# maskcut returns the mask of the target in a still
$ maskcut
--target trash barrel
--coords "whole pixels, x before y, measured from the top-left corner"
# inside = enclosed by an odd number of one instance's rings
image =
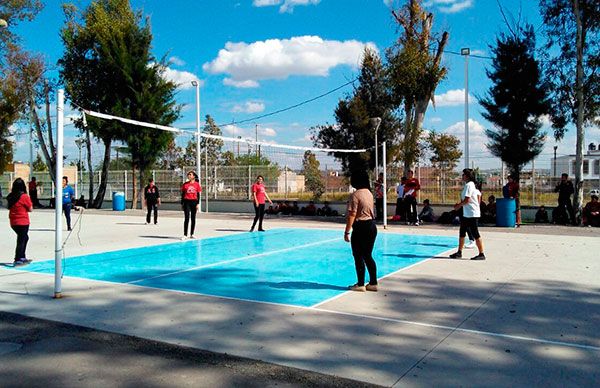
[[[511,198],[501,198],[496,200],[496,226],[503,227],[515,227],[516,223],[516,203],[515,199]]]
[[[122,192],[113,192],[112,195],[112,207],[113,211],[124,211],[126,207],[125,200],[125,194]]]

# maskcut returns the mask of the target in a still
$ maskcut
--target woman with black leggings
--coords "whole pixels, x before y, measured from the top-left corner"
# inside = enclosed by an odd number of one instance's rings
[[[272,202],[267,193],[265,187],[263,183],[265,179],[260,175],[256,177],[256,182],[252,185],[252,189],[253,201],[255,212],[255,216],[250,232],[253,232],[258,220],[258,231],[262,232],[266,231],[263,228],[263,221],[265,210],[265,200],[268,200],[272,206]]]
[[[200,194],[202,190],[197,178],[198,178],[197,174],[193,171],[189,171],[187,175],[187,182],[184,183],[181,189],[182,197],[181,202],[185,217],[184,224],[184,235],[181,240],[184,240],[188,238],[188,227],[191,219],[190,238],[195,238],[194,235],[195,228],[196,214],[199,209]]]
[[[363,292],[366,291],[378,291],[378,286],[376,264],[373,258],[372,253],[377,234],[373,204],[373,196],[370,190],[370,183],[368,175],[366,171],[359,171],[353,173],[351,177],[351,184],[356,190],[351,196],[348,202],[346,225],[344,236],[345,241],[351,243],[357,276],[357,283],[348,287],[350,290]],[[369,284],[365,286],[365,265],[369,273]],[[353,231],[350,237],[350,230]]]
[[[29,196],[26,192],[26,185],[22,178],[17,178],[13,183],[11,192],[7,197],[9,213],[9,218],[11,227],[17,235],[17,241],[14,259],[14,265],[17,266],[27,264],[32,261],[26,258],[26,249],[29,238],[28,233],[30,224],[29,213],[33,208],[32,202]]]

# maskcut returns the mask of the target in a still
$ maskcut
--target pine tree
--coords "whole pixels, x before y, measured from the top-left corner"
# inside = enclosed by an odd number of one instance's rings
[[[551,112],[547,86],[542,82],[539,62],[534,58],[535,44],[535,35],[532,26],[527,25],[523,28],[517,27],[515,34],[502,34],[497,38],[496,46],[491,48],[494,55],[492,69],[486,72],[493,85],[479,102],[485,110],[481,115],[495,125],[495,129],[487,129],[486,134],[489,139],[487,146],[491,153],[505,162],[510,171],[518,177],[523,166],[539,155],[543,148],[546,135],[540,131],[542,124],[540,117]]]
[[[317,159],[314,153],[310,151],[305,151],[303,158],[302,169],[301,174],[305,175],[306,186],[307,190],[313,192],[313,199],[318,200],[322,195],[325,191],[325,186],[323,181],[323,177],[320,170],[320,163]]]

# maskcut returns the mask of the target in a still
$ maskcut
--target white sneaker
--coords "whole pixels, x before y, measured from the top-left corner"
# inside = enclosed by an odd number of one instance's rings
[[[192,235],[191,234],[190,239],[195,239],[195,237],[196,236]]]
[[[182,236],[184,237],[181,237],[182,242],[183,241],[189,238],[186,236]]]
[[[476,245],[474,241],[470,240],[469,241],[469,242],[464,245],[464,248],[467,249],[473,249]]]

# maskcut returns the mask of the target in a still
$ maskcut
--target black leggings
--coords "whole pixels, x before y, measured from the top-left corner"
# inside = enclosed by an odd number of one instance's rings
[[[28,235],[29,225],[20,225],[18,226],[11,226],[17,235],[17,243],[15,251],[15,255],[14,260],[22,259],[26,259],[26,249],[29,238]]]
[[[151,219],[151,215],[152,211],[154,215],[154,224],[156,224],[157,223],[158,209],[157,203],[155,203],[147,202],[147,208],[146,223],[150,223]]]
[[[70,203],[63,203],[63,211],[65,215],[66,219],[67,225],[68,230],[71,230],[71,212],[72,204]]]
[[[365,264],[369,273],[369,284],[373,285],[377,285],[377,275],[376,264],[372,256],[373,249],[377,234],[377,230],[375,222],[371,219],[366,221],[355,221],[352,227],[351,244],[357,275],[357,284],[360,286],[364,285],[365,279]]]
[[[265,204],[259,204],[258,206],[254,205],[255,211],[255,217],[252,225],[251,230],[253,230],[258,220],[259,223],[258,228],[260,230],[264,229],[263,228],[262,225],[265,212]]]
[[[403,198],[406,214],[407,212],[407,221],[412,222],[416,222],[418,221],[417,216],[418,216],[417,209],[417,202],[416,198],[410,195],[409,195]]]
[[[183,204],[184,216],[185,216],[184,223],[184,236],[187,236],[188,226],[191,217],[191,222],[190,235],[193,235],[195,230],[196,217],[197,207],[198,201],[194,200],[184,200]]]

